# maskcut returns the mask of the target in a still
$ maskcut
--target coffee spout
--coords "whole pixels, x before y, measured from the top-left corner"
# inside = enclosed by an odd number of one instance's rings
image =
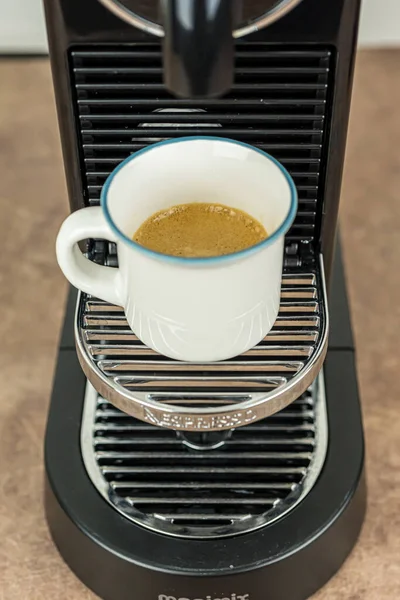
[[[239,19],[240,13],[240,0],[160,0],[165,33],[163,49],[164,80],[168,89],[178,97],[217,97],[228,91],[232,87],[234,68],[234,41],[232,33]]]

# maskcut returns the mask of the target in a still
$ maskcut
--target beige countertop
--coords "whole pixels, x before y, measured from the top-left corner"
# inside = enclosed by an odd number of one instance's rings
[[[0,374],[0,600],[87,600],[95,598],[75,577],[61,559],[51,541],[44,518],[42,496],[43,469],[42,450],[45,423],[67,286],[55,262],[54,243],[57,228],[68,211],[48,63],[44,59],[0,61],[0,231],[1,249],[0,272]],[[400,267],[400,51],[376,51],[359,54],[341,212],[342,230],[352,313],[358,353],[358,369],[366,435],[369,503],[366,521],[358,545],[339,573],[315,596],[315,600],[397,600],[400,593]]]

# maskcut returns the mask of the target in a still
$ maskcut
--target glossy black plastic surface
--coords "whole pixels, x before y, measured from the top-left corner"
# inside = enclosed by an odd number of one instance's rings
[[[144,529],[127,520],[108,505],[93,487],[84,469],[80,452],[80,423],[86,381],[78,363],[75,351],[65,345],[60,351],[46,435],[46,514],[53,538],[66,562],[84,582],[106,600],[156,600],[160,593],[185,598],[250,594],[250,600],[304,600],[325,583],[338,569],[356,541],[364,516],[366,496],[363,472],[364,446],[353,351],[337,348],[331,342],[324,368],[326,388],[329,430],[328,454],[323,470],[315,486],[303,502],[284,518],[261,530],[233,538],[210,541],[174,539]],[[346,300],[343,284],[340,263],[336,263],[333,323],[349,323]],[[64,327],[72,329],[73,317],[72,303]],[[339,339],[341,347],[351,339],[351,333]]]
[[[349,351],[329,351],[325,369],[328,398],[328,415],[330,427],[330,441],[327,459],[319,480],[305,500],[285,518],[261,530],[234,538],[206,541],[176,539],[153,533],[129,522],[106,503],[92,486],[83,466],[79,447],[80,423],[85,382],[74,351],[62,350],[60,354],[46,437],[46,512],[51,534],[62,556],[81,580],[103,598],[110,600],[155,600],[161,594],[187,598],[213,596],[224,597],[226,593],[247,594],[254,600],[304,600],[317,590],[337,571],[355,543],[363,520],[365,508],[365,492],[363,476],[363,439],[354,371],[353,353]]]
[[[354,349],[354,342],[350,320],[349,307],[346,291],[346,270],[343,263],[342,245],[338,242],[336,245],[335,254],[328,296],[328,306],[330,318],[329,346],[331,349],[344,350],[349,350]]]
[[[220,96],[231,88],[233,81],[234,43],[232,32],[238,20],[240,2],[236,0],[161,0],[165,36],[163,40],[163,61],[165,86],[175,95],[183,98],[210,97]]]

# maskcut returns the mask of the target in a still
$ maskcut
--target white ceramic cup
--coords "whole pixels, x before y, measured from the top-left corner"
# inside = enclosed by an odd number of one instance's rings
[[[69,281],[82,291],[124,308],[127,320],[134,333],[148,346],[164,355],[185,361],[218,361],[241,354],[259,343],[268,333],[274,324],[279,310],[285,235],[296,215],[297,195],[293,181],[281,164],[264,152],[246,144],[223,138],[193,137],[165,141],[145,148],[122,162],[109,176],[101,192],[101,206],[85,208],[71,214],[64,222],[58,235],[56,247],[59,265]],[[220,203],[243,210],[261,222],[268,232],[268,238],[255,246],[229,255],[206,258],[187,258],[168,256],[146,249],[133,241],[132,237],[141,224],[155,212],[181,203],[206,202]],[[93,263],[80,252],[77,242],[87,238],[105,239],[117,243],[119,268],[111,268]]]

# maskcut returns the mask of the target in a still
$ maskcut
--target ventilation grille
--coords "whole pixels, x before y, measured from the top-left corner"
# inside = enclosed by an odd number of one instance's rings
[[[235,77],[235,84],[230,94],[221,99],[183,100],[172,97],[162,83],[161,53],[159,43],[134,45],[122,45],[117,48],[93,46],[71,52],[72,76],[76,91],[78,129],[80,133],[84,199],[87,204],[98,204],[102,186],[110,172],[126,157],[149,144],[161,140],[188,135],[216,135],[244,141],[265,150],[281,161],[294,178],[299,194],[299,208],[297,217],[287,237],[291,243],[311,242],[316,234],[317,216],[320,209],[322,163],[327,117],[328,86],[330,79],[331,53],[326,49],[308,49],[290,50],[274,49],[266,44],[242,43],[237,45]],[[174,112],[166,117],[165,110]]]
[[[281,516],[299,502],[310,489],[318,476],[325,457],[327,441],[325,404],[322,375],[312,388],[286,409],[258,423],[232,431],[213,434],[198,434],[196,438],[185,438],[182,434],[143,423],[121,412],[99,396],[89,384],[86,396],[82,435],[82,447],[85,464],[93,482],[106,499],[126,516],[140,524],[158,531],[175,535],[199,537],[230,535],[260,527]],[[220,440],[209,438],[213,435],[220,436]]]

